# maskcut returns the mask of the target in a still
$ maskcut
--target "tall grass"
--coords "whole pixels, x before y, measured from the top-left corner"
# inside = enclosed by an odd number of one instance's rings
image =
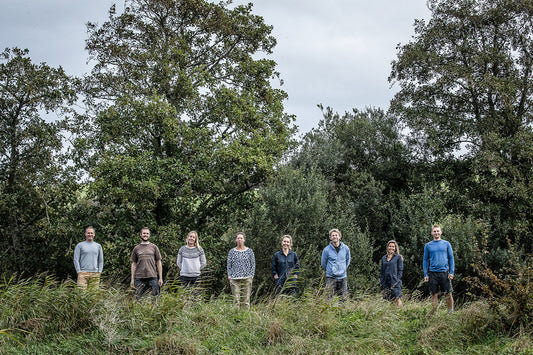
[[[230,296],[224,295],[216,298],[182,289],[173,284],[165,286],[158,300],[148,296],[137,303],[131,290],[122,287],[114,288],[107,284],[97,291],[85,291],[77,289],[72,281],[58,282],[49,276],[25,280],[5,280],[0,285],[0,329],[9,329],[9,336],[0,333],[0,353],[11,354],[204,354],[210,353],[273,354],[283,353],[300,354],[348,353],[375,354],[403,353],[407,354],[484,353],[532,353],[533,337],[527,332],[515,337],[509,336],[498,323],[499,319],[485,302],[481,301],[461,306],[453,315],[443,310],[430,317],[431,306],[427,300],[405,299],[403,308],[395,308],[376,295],[368,295],[344,301],[336,299],[328,300],[321,289],[309,289],[299,298],[285,297],[256,299],[250,311],[234,309]]]

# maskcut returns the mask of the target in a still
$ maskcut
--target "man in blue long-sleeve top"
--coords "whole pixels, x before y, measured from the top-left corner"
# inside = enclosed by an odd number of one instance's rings
[[[449,242],[441,239],[442,231],[440,226],[434,224],[432,231],[433,240],[425,245],[423,263],[424,281],[429,283],[429,288],[432,300],[433,309],[436,310],[438,303],[438,298],[439,290],[445,294],[447,307],[449,312],[453,312],[454,304],[451,281],[453,279],[455,266],[452,248]]]
[[[341,240],[342,236],[340,230],[335,228],[335,229],[330,230],[329,234],[331,243],[322,251],[321,264],[322,268],[326,271],[326,287],[329,291],[329,297],[336,295],[342,296],[344,299],[348,293],[347,284],[347,269],[350,263],[350,250]]]
[[[101,245],[95,242],[94,243],[95,230],[91,225],[85,229],[85,234],[86,240],[77,244],[74,253],[74,263],[77,274],[77,285],[82,288],[87,288],[88,283],[89,284],[94,287],[98,287],[100,282],[100,278],[103,267],[104,260],[103,257],[103,251]]]

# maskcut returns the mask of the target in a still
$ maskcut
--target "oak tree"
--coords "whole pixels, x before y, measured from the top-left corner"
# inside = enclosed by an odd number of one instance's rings
[[[186,233],[186,229],[223,230],[231,216],[245,208],[255,189],[269,176],[291,142],[293,116],[284,112],[283,102],[288,95],[274,84],[279,78],[274,61],[266,58],[277,42],[271,35],[272,27],[265,24],[262,17],[252,14],[252,4],[232,7],[230,2],[214,3],[202,0],[127,0],[123,12],[113,6],[109,12],[109,19],[101,25],[89,23],[86,47],[95,66],[85,82],[87,98],[95,112],[85,138],[78,141],[90,154],[85,164],[93,180],[91,194],[112,214],[111,229],[123,231],[134,230],[145,224],[163,227],[175,222],[180,233]]]

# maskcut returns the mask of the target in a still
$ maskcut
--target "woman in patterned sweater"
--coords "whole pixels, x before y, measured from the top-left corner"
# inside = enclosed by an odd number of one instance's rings
[[[204,251],[199,245],[197,231],[192,231],[187,234],[186,242],[187,244],[179,249],[177,259],[177,265],[180,269],[180,281],[183,286],[191,286],[196,283],[201,273],[201,271],[206,265],[206,260]]]
[[[235,305],[241,307],[243,306],[249,309],[250,305],[250,297],[252,285],[252,281],[255,273],[255,257],[252,249],[245,246],[245,241],[246,235],[242,232],[238,232],[235,239],[237,246],[229,251],[227,262],[227,271]]]

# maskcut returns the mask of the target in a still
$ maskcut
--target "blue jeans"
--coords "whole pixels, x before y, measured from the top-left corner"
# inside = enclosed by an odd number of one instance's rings
[[[135,278],[134,281],[135,290],[136,298],[139,299],[147,292],[149,288],[153,291],[152,292],[153,296],[158,296],[160,292],[160,290],[157,277],[152,277],[154,278]]]

